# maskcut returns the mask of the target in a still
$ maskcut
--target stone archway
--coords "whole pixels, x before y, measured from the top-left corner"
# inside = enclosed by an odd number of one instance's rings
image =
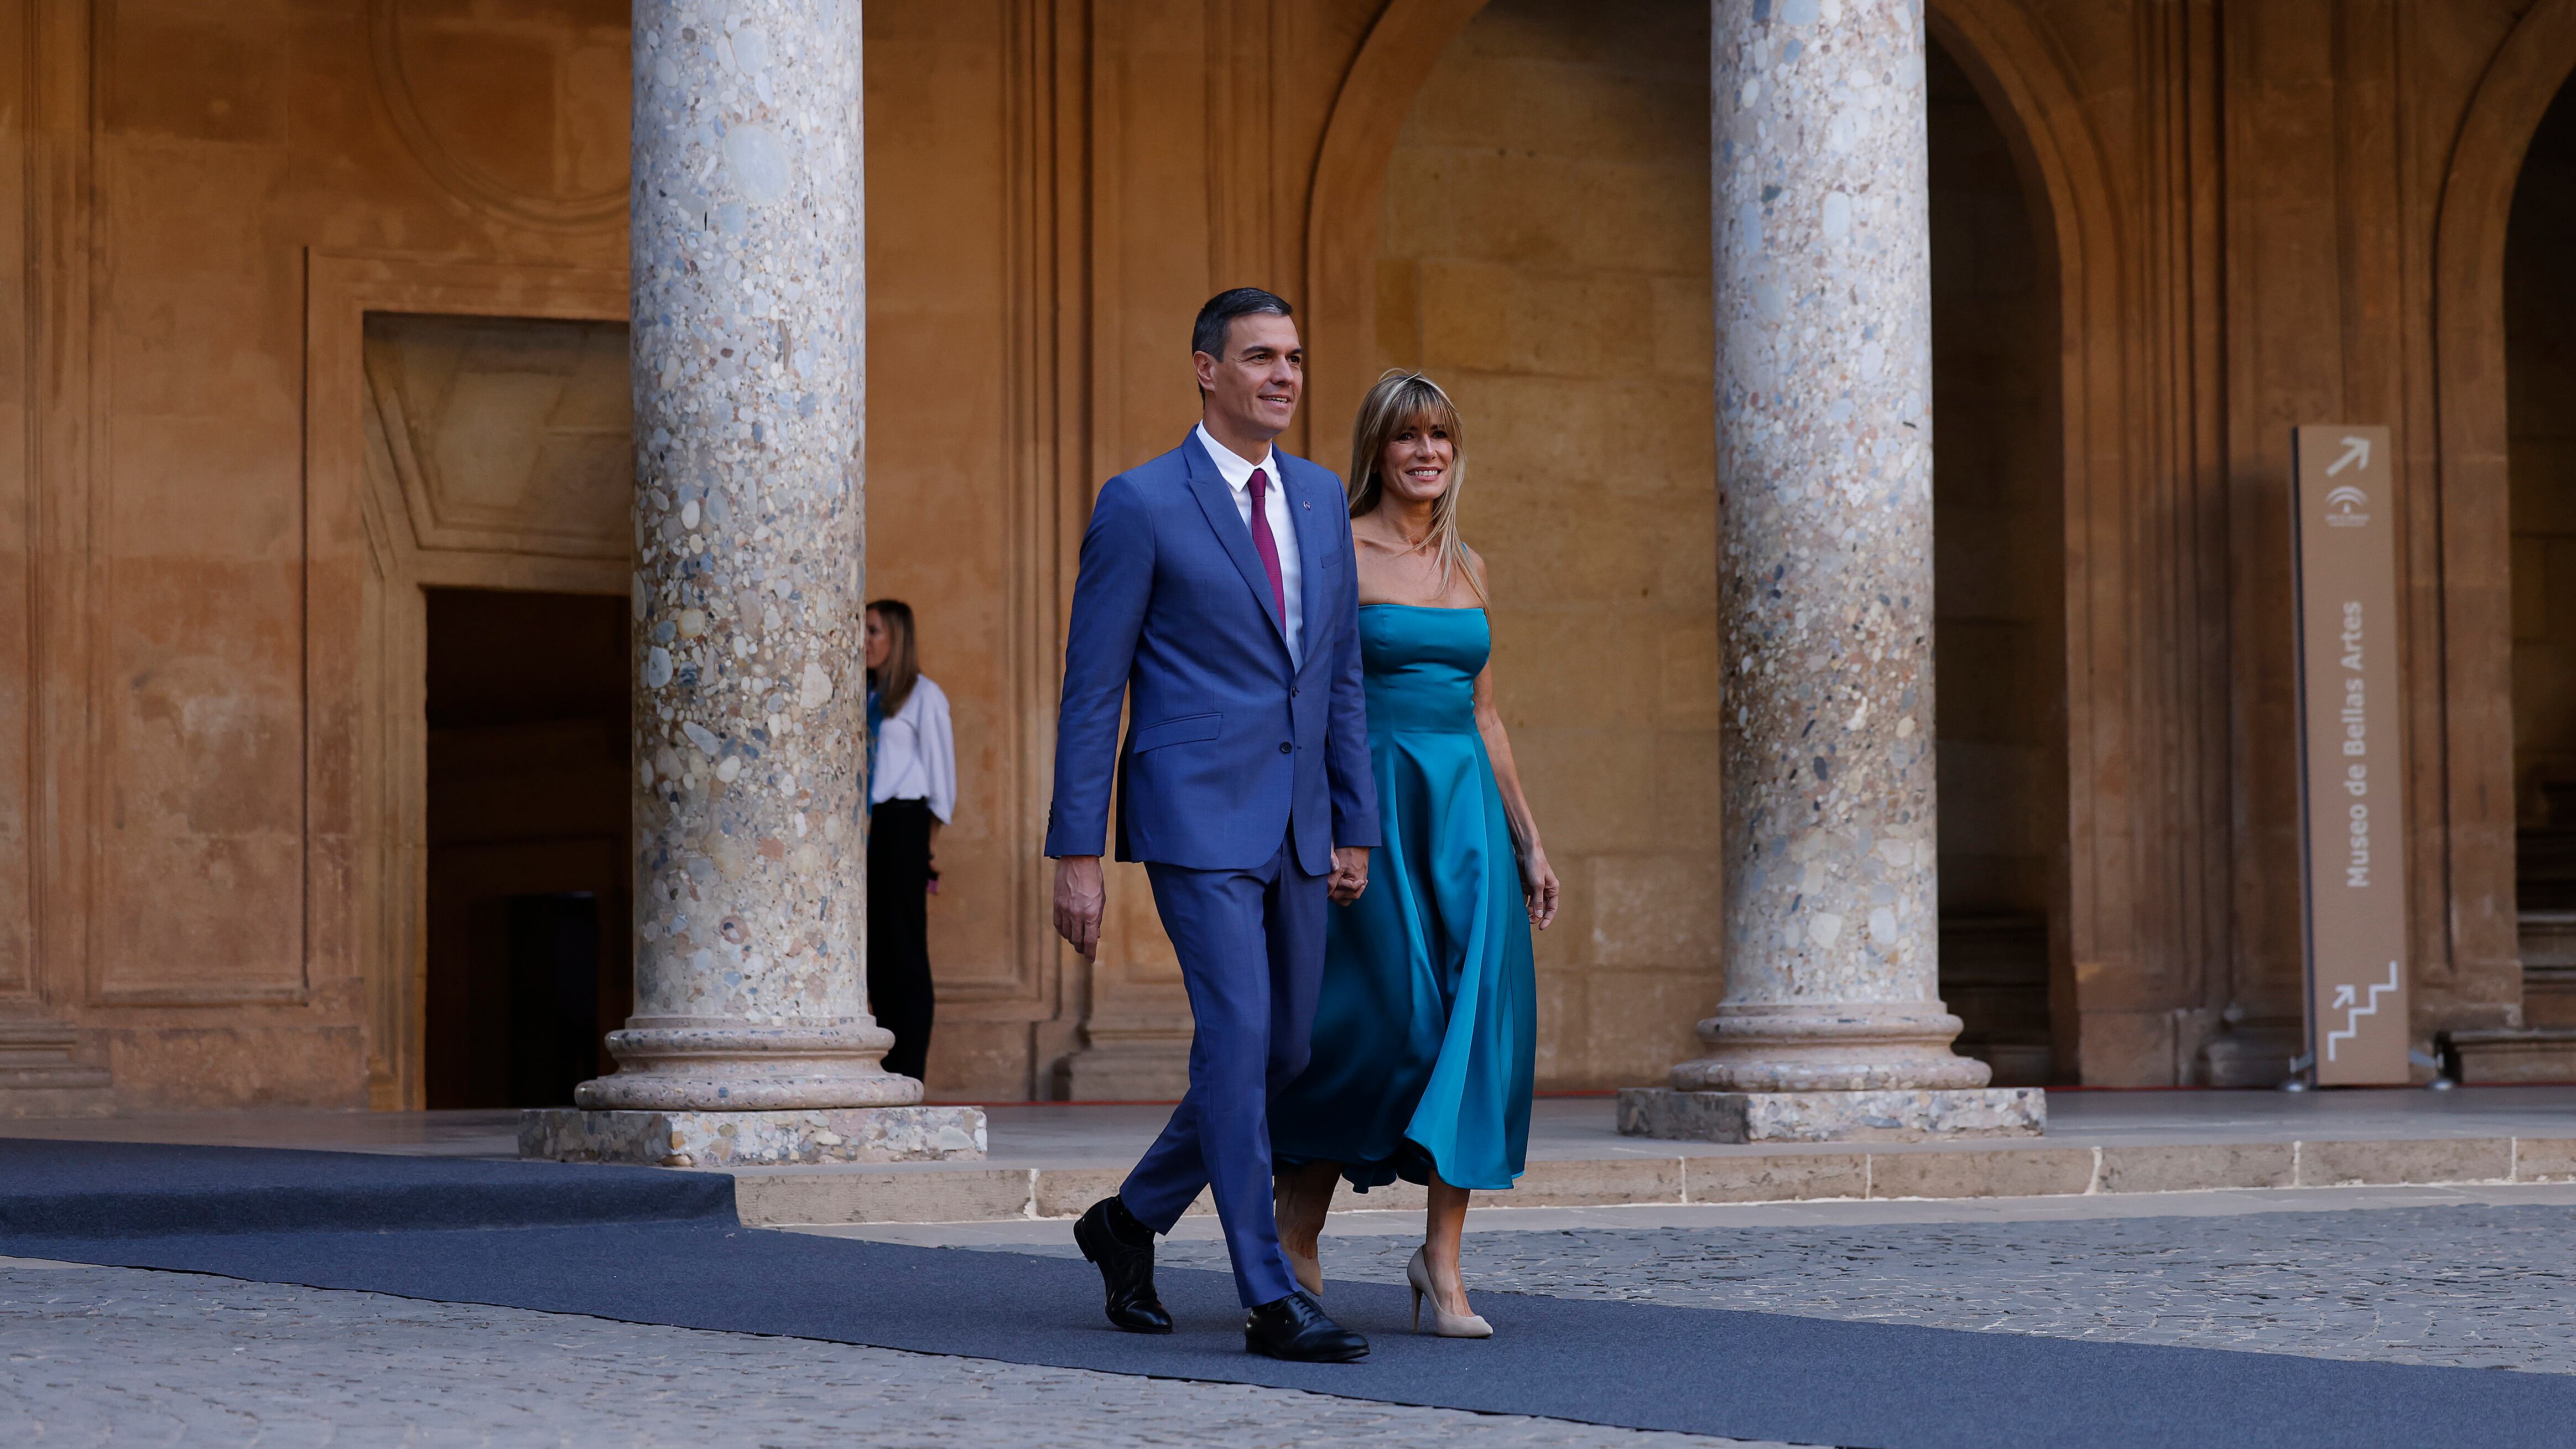
[[[2032,209],[2027,149],[2012,146],[1990,100],[1937,35],[1926,48],[1932,343],[1934,622],[1937,655],[1939,998],[1964,1024],[1954,1050],[1989,1063],[1997,1086],[2047,1085],[2074,1061],[2072,982],[2065,978],[2065,548],[2056,258]]]
[[[1337,95],[1320,147],[1306,220],[1308,348],[1316,358],[1360,358],[1373,354],[1374,272],[1388,163],[1417,92],[1449,43],[1485,6],[1488,0],[1393,0],[1372,28]],[[1315,457],[1312,418],[1350,416],[1369,383],[1363,368],[1325,366],[1311,371],[1309,399],[1298,422],[1303,452]]]
[[[2515,553],[2513,434],[2507,312],[2508,248],[2518,187],[2535,137],[2576,74],[2576,0],[2547,0],[2521,17],[2469,104],[2444,182],[2433,263],[2439,461],[2435,504],[2439,523],[2443,651],[2437,705],[2443,730],[2441,822],[2418,841],[2443,855],[2449,887],[2447,952],[2454,974],[2500,977],[2526,988],[2507,997],[2528,1006],[2517,848],[2517,767],[2514,590],[2509,567]],[[2518,1062],[2556,1078],[2564,1067],[2531,1055],[2541,1045],[2515,1029],[2452,1032],[2468,1081],[2516,1076]],[[2535,957],[2555,954],[2544,941]]]
[[[2138,409],[2123,391],[2123,260],[2100,150],[2051,49],[2015,0],[1949,0],[1931,7],[1932,33],[1966,73],[2010,146],[2039,227],[2043,263],[2055,277],[2065,569],[2061,572],[2064,677],[2084,684],[2066,703],[2064,784],[2051,808],[2066,821],[2050,916],[2051,1042],[2061,1078],[2081,1070],[2087,1080],[2173,1082],[2190,1056],[2168,1007],[2106,998],[2098,1014],[2076,998],[2075,980],[2115,978],[2194,954],[2198,927],[2169,882],[2192,867],[2156,857],[2187,832],[2194,805],[2161,786],[2159,777],[2195,778],[2189,744],[2157,754],[2140,742],[2197,735],[2152,716],[2170,692],[2157,682],[2168,646],[2158,634],[2186,635],[2195,625],[2186,605],[2167,617],[2134,606],[2141,583],[2176,567],[2168,529],[2139,526],[2162,503],[2131,488]],[[1483,0],[1396,0],[1375,25],[1342,86],[1326,129],[1307,215],[1307,317],[1315,356],[1308,418],[1347,416],[1367,382],[1379,340],[1379,262],[1388,164],[1414,99],[1451,41],[1485,8]],[[1306,444],[1330,458],[1335,442],[1318,431]]]

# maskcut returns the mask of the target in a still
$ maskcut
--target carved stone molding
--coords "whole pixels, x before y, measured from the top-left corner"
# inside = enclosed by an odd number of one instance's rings
[[[307,788],[331,849],[314,853],[309,890],[332,907],[317,914],[309,950],[321,977],[357,978],[363,996],[370,1106],[411,1110],[424,1106],[426,871],[425,586],[494,587],[621,595],[627,591],[622,493],[616,494],[616,547],[602,554],[564,547],[563,536],[595,549],[600,530],[551,525],[524,489],[482,493],[483,512],[451,506],[424,477],[416,448],[406,477],[413,414],[438,412],[404,374],[406,352],[415,368],[439,335],[471,334],[479,319],[519,319],[522,333],[552,339],[557,364],[581,350],[567,335],[608,347],[623,383],[626,286],[623,272],[490,265],[425,258],[313,254],[307,295],[306,492],[314,545],[307,559],[308,592],[324,603],[308,619],[309,721],[316,741]],[[515,495],[528,507],[514,520],[507,501]],[[411,332],[409,350],[389,333]]]
[[[366,380],[417,547],[430,552],[483,551],[624,560],[631,550],[627,509],[634,488],[626,326],[616,322],[555,319],[532,328],[525,320],[378,314],[367,319]]]
[[[469,19],[434,23],[415,18],[419,0],[368,0],[370,56],[376,88],[400,137],[422,166],[458,203],[499,220],[553,230],[588,231],[621,225],[627,204],[623,115],[595,114],[555,115],[556,107],[576,107],[589,88],[555,84],[544,100],[553,124],[548,156],[549,184],[534,185],[527,175],[510,175],[510,159],[478,149],[472,137],[429,104],[433,97],[450,101],[510,87],[505,62],[531,60],[526,47],[506,47],[507,35],[478,33],[514,29],[506,20],[475,28]],[[603,33],[596,44],[550,57],[556,70],[606,65],[612,50]],[[616,36],[612,59],[622,78],[614,91],[622,108],[628,47],[622,29]],[[529,29],[548,39],[577,29],[532,18]],[[585,168],[581,157],[598,152],[598,165]],[[455,57],[455,64],[441,70],[441,52]],[[541,2],[530,9],[560,8]]]

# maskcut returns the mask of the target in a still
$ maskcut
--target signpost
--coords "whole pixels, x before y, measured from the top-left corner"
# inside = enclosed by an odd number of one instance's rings
[[[2308,425],[2294,429],[2294,521],[2302,773],[2302,832],[2309,1052],[2318,1085],[2403,1085],[2410,1076],[2403,757],[2401,752],[2395,528],[2389,431],[2383,427]]]

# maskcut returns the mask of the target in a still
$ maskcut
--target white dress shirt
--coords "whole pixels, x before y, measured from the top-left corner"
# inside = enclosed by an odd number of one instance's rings
[[[942,825],[950,821],[955,801],[956,774],[949,704],[941,688],[927,677],[919,677],[900,711],[883,718],[876,743],[871,804],[900,799],[924,799]]]
[[[1251,521],[1250,475],[1257,467],[1265,472],[1265,512],[1279,557],[1284,599],[1284,634],[1292,663],[1302,664],[1301,558],[1296,531],[1274,454],[1267,447],[1259,461],[1246,461],[1215,440],[1202,423],[1193,434],[1210,456],[1233,495],[1237,511],[1250,535]]]

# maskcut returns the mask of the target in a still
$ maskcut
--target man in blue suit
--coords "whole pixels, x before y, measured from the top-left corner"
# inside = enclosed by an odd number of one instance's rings
[[[1075,1226],[1076,1242],[1104,1274],[1111,1322],[1133,1332],[1172,1331],[1152,1282],[1154,1236],[1169,1232],[1204,1187],[1213,1191],[1247,1318],[1248,1350],[1297,1361],[1349,1362],[1367,1354],[1365,1339],[1333,1323],[1292,1278],[1273,1221],[1267,1102],[1305,1066],[1320,981],[1327,901],[1357,898],[1379,830],[1362,692],[1353,547],[1342,487],[1330,471],[1271,449],[1301,397],[1303,355],[1288,303],[1260,289],[1235,288],[1208,301],[1192,332],[1203,419],[1179,448],[1110,480],[1100,491],[1083,541],[1072,607],[1046,854],[1057,859],[1056,928],[1088,959],[1096,948],[1105,899],[1101,857],[1114,784],[1118,859],[1145,862],[1161,919],[1176,949],[1195,1019],[1188,1095],[1116,1195],[1095,1204]],[[1117,735],[1123,698],[1131,725],[1122,750]]]

